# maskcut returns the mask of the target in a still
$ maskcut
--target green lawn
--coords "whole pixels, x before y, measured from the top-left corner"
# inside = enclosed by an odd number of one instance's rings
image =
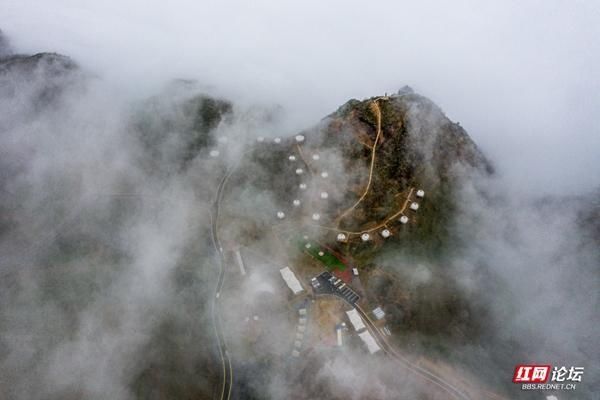
[[[321,247],[314,243],[309,241],[313,245],[309,248],[305,248],[306,241],[302,240],[297,240],[298,247],[303,251],[305,251],[319,261],[324,264],[326,268],[330,271],[336,269],[342,271],[346,269],[346,265],[333,254]],[[323,251],[324,255],[322,257],[318,253],[319,251]]]

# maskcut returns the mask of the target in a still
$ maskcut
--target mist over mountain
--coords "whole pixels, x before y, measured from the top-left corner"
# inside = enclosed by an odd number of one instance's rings
[[[600,284],[599,187],[565,194],[518,195],[500,166],[503,162],[483,149],[460,124],[451,120],[435,102],[407,87],[345,101],[297,130],[289,115],[313,113],[233,96],[186,78],[166,81],[148,96],[131,95],[74,58],[56,53],[19,54],[0,32],[0,277],[0,394],[9,399],[138,399],[223,398],[227,384],[224,352],[231,358],[230,398],[369,399],[423,398],[432,399],[463,398],[429,383],[383,354],[369,354],[353,330],[345,331],[343,348],[331,344],[335,325],[342,324],[346,303],[312,295],[310,279],[324,270],[317,247],[348,267],[338,275],[361,295],[362,304],[382,307],[390,343],[413,363],[431,371],[468,398],[540,398],[540,393],[522,391],[509,381],[516,363],[541,363],[585,367],[584,381],[574,393],[558,392],[559,398],[591,398],[598,393],[598,288]],[[278,270],[290,265],[301,280],[306,294],[291,296]],[[296,356],[300,309],[308,309],[309,326]],[[239,273],[238,253],[247,270]],[[360,278],[352,277],[352,267],[360,270]]]

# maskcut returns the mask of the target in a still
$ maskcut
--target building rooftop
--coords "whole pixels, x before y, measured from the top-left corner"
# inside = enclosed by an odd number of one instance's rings
[[[380,306],[379,306],[374,309],[373,308],[373,313],[376,318],[376,319],[380,320],[381,319],[385,316],[385,313]]]
[[[290,289],[295,294],[297,294],[303,291],[303,289],[299,281],[296,277],[292,270],[288,267],[283,267],[285,268],[280,269],[280,274],[281,272],[282,277]]]
[[[365,328],[364,322],[362,320],[357,310],[353,308],[345,313],[348,315],[350,321],[357,332],[360,331]]]
[[[378,352],[380,349],[379,345],[378,345],[369,331],[365,330],[364,332],[358,334],[361,339],[367,345],[368,351],[372,354]]]

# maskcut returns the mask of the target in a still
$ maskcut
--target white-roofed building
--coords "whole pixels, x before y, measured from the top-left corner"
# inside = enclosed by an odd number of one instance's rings
[[[320,214],[318,213],[313,213],[312,215],[312,219],[316,221],[318,221],[320,218]]]
[[[246,275],[245,265],[244,264],[241,254],[239,250],[236,250],[235,252],[236,260],[237,260],[241,275]]]
[[[381,236],[384,238],[389,238],[387,237],[391,236],[391,232],[387,229],[385,229],[381,231]]]
[[[280,219],[284,219],[285,217],[285,213],[282,211],[278,211],[277,214],[277,218]]]
[[[302,168],[297,168],[295,172],[296,172],[296,174],[300,175],[304,173],[302,172],[304,172]]]
[[[299,187],[301,190],[305,190],[307,188],[307,184],[305,183],[301,183],[300,182]]]
[[[416,194],[417,197],[423,198],[425,194],[424,190],[421,190],[421,189],[417,191]]]
[[[412,204],[411,202],[410,209],[412,209],[413,211],[417,211],[419,208],[419,204],[415,202],[413,202]]]
[[[320,195],[321,199],[327,199],[329,197],[328,193],[324,191],[325,192],[321,192]]]
[[[401,216],[399,220],[400,222],[400,223],[404,224],[408,223],[409,220],[408,217],[403,215],[404,216]]]
[[[281,138],[277,137],[275,139],[274,137],[274,142],[279,144],[280,142],[281,144]]]
[[[369,241],[370,239],[370,235],[367,233],[363,233],[361,236],[361,240],[364,242]]]
[[[353,308],[345,313],[348,315],[350,321],[357,332],[360,331],[365,328],[365,325],[357,310]]]
[[[296,135],[295,138],[296,142],[298,142],[299,143],[304,141],[305,139],[304,135]]]
[[[373,313],[376,319],[380,320],[381,319],[385,316],[385,313],[380,306],[379,306],[374,309],[373,308]]]
[[[378,352],[380,350],[380,346],[377,344],[375,340],[371,334],[367,329],[363,332],[358,334],[358,335],[361,339],[366,344],[368,349],[371,354]]]
[[[295,161],[296,160],[296,156],[295,155],[291,155],[287,158],[291,161]]]
[[[339,233],[336,238],[338,242],[344,242],[348,239],[347,238],[346,234],[342,233]]]
[[[303,289],[299,281],[296,277],[292,270],[288,267],[287,267],[280,269],[280,272],[284,280],[290,289],[291,289],[294,294],[297,294],[303,291]]]
[[[337,346],[340,347],[343,345],[342,327],[341,326],[337,326],[336,328],[337,342]]]
[[[320,173],[322,174],[320,174],[322,178],[327,178],[329,176],[328,172],[324,171],[322,172]]]
[[[352,268],[352,269],[354,276],[358,276],[359,274],[358,269],[356,268]]]
[[[294,199],[293,201],[293,205],[297,207],[301,205],[301,201],[298,199]]]

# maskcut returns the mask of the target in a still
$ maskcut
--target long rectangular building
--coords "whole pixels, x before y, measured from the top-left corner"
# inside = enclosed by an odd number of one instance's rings
[[[241,254],[239,250],[236,250],[235,252],[236,260],[237,260],[241,275],[246,275],[245,265],[244,264]]]
[[[368,349],[371,354],[375,353],[380,350],[380,347],[376,342],[371,334],[367,329],[363,332],[358,334],[359,336],[367,346]]]
[[[352,324],[357,332],[360,331],[365,328],[365,326],[357,310],[354,308],[346,312]]]
[[[280,272],[284,280],[288,286],[292,291],[295,295],[303,291],[303,289],[299,281],[296,277],[292,270],[288,267],[285,267],[280,270]]]

